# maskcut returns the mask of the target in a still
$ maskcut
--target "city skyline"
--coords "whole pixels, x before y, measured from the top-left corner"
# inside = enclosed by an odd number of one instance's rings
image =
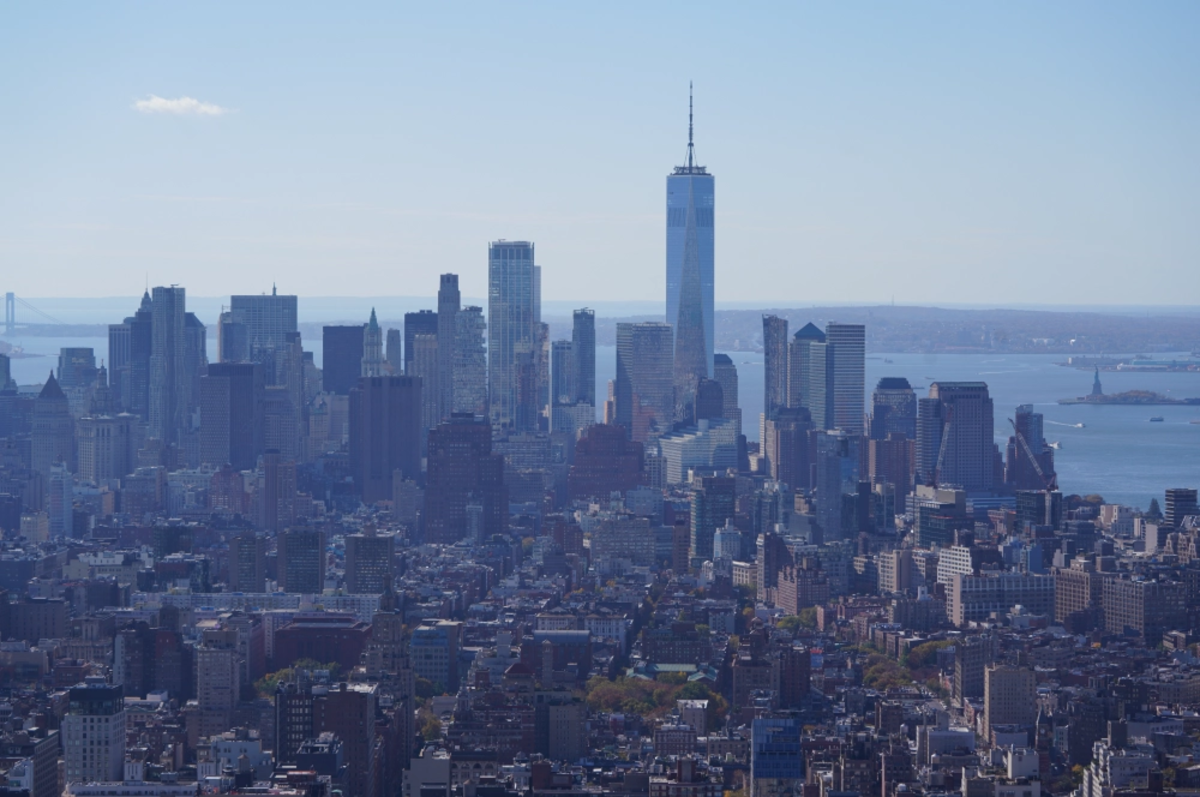
[[[2,56],[13,70],[34,64],[40,81],[0,88],[13,120],[6,137],[25,157],[6,166],[0,256],[22,266],[2,288],[24,296],[110,292],[112,283],[188,284],[191,294],[248,293],[278,279],[299,295],[320,295],[336,267],[339,285],[361,285],[359,292],[401,296],[430,260],[463,277],[463,296],[483,296],[486,277],[476,266],[483,243],[502,237],[538,240],[550,266],[569,266],[569,277],[546,284],[546,299],[662,301],[661,287],[636,278],[663,258],[655,174],[679,157],[685,83],[695,79],[705,161],[722,167],[722,226],[716,257],[739,275],[716,274],[724,301],[1002,302],[1107,303],[1118,280],[1122,302],[1159,305],[1196,287],[1193,183],[1198,163],[1185,143],[1195,135],[1197,106],[1179,81],[1197,68],[1183,31],[1193,29],[1197,10],[1184,4],[1161,4],[1146,12],[1065,4],[1051,9],[782,9],[756,19],[721,10],[669,22],[702,39],[719,29],[723,46],[705,65],[668,63],[645,33],[668,16],[666,9],[644,10],[640,26],[620,26],[580,9],[500,15],[483,8],[460,38],[450,38],[450,20],[434,9],[415,10],[411,20],[379,6],[363,12],[378,24],[355,31],[366,46],[351,49],[345,30],[321,58],[305,61],[300,50],[326,30],[319,12],[248,13],[239,31],[225,31],[203,12],[175,9],[82,11],[66,22],[30,8],[14,15]],[[514,55],[488,70],[472,69],[494,38],[523,29],[546,32],[564,24],[582,33],[568,52],[561,43]],[[269,50],[286,74],[269,70],[239,47],[269,24],[293,37]],[[449,66],[425,84],[380,78],[407,74],[411,58]],[[582,151],[601,166],[582,193],[570,163]],[[598,70],[614,45],[629,54],[620,70]],[[94,49],[100,40],[126,45],[126,57]],[[204,56],[209,45],[229,53],[219,64]],[[478,117],[489,119],[487,136],[474,134]],[[411,46],[377,48],[389,35]],[[283,74],[310,76],[304,90]],[[1032,279],[1043,287],[1035,297],[1024,288]],[[797,30],[801,47],[779,37]],[[485,199],[504,190],[503,207]],[[970,271],[970,290],[955,276]]]

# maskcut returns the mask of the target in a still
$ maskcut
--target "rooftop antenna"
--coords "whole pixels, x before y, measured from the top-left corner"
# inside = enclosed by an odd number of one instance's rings
[[[693,83],[689,80],[689,119],[688,142],[687,165],[690,170],[693,166],[693,154],[694,150],[693,137]]]

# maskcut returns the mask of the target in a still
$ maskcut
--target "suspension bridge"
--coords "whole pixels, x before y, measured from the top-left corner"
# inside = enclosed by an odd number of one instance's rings
[[[28,302],[11,292],[6,292],[4,299],[5,316],[4,323],[4,332],[6,336],[11,336],[15,333],[17,326],[17,306],[20,305],[23,310],[27,310],[39,319],[39,323],[46,323],[58,325],[64,325],[62,321],[40,310]]]

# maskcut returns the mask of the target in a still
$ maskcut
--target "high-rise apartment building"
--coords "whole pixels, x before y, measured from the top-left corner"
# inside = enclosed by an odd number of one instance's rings
[[[1197,503],[1198,495],[1197,489],[1191,488],[1170,488],[1165,491],[1165,509],[1163,524],[1178,530],[1182,525],[1184,518],[1200,514]]]
[[[454,369],[456,364],[455,349],[458,338],[457,317],[460,307],[461,299],[457,274],[441,274],[437,300],[438,305],[437,358],[438,387],[434,426],[453,411],[454,403],[455,382]]]
[[[531,242],[502,240],[489,244],[489,304],[488,308],[490,412],[493,424],[502,428],[516,428],[518,421],[518,368],[522,356],[532,360],[536,375],[540,355],[538,351],[540,319],[540,274],[535,262],[535,247]],[[536,384],[533,402],[537,404]]]
[[[245,532],[231,538],[229,544],[229,591],[260,593],[265,591],[266,573],[266,538],[261,533]]]
[[[671,366],[671,342],[672,330],[671,325],[653,322],[619,323],[617,327],[617,365],[614,392],[616,423],[625,427],[634,441],[641,442],[669,430],[674,416],[674,389]]]
[[[1036,721],[1038,708],[1035,677],[1032,669],[1003,665],[994,665],[986,669],[984,683],[984,726],[989,737],[997,726],[1006,725],[1030,726]]]
[[[886,440],[890,434],[900,434],[909,439],[916,439],[917,398],[907,378],[899,377],[884,377],[879,380],[872,395],[872,410],[870,430],[871,440]]]
[[[467,526],[469,506],[478,506],[484,539],[504,532],[507,525],[508,499],[504,481],[504,456],[492,452],[491,428],[486,419],[465,415],[454,415],[431,431],[429,435],[424,524],[426,542],[450,544],[462,539]]]
[[[320,594],[324,588],[326,565],[326,543],[324,531],[309,527],[294,527],[281,532],[277,539],[277,561],[279,590],[283,592],[307,594]]]
[[[714,350],[715,307],[714,230],[715,189],[714,176],[696,162],[692,132],[691,100],[689,95],[689,133],[685,165],[676,167],[667,178],[666,320],[673,330],[672,346],[677,384],[711,375]]]
[[[788,405],[789,359],[788,320],[772,315],[764,315],[762,319],[763,329],[764,364],[764,414],[767,421],[771,420],[779,410]]]
[[[65,780],[69,783],[111,782],[123,780],[126,739],[124,693],[121,685],[107,685],[102,676],[92,676],[84,683],[71,688],[68,692],[68,711],[61,721]]]
[[[412,376],[391,376],[387,377],[363,377],[350,395],[350,462],[357,490],[366,504],[392,499],[394,472],[399,470],[404,478],[417,480],[420,476],[420,461],[423,432],[420,411],[423,401],[423,389],[420,378]]]
[[[377,377],[384,376],[383,334],[378,322],[375,308],[372,308],[369,320],[363,332],[363,350],[360,375],[364,377]]]
[[[917,482],[955,485],[969,492],[987,492],[995,487],[995,462],[997,458],[994,436],[993,403],[986,384],[982,382],[935,382],[929,386],[929,397],[918,401],[917,435],[915,456]]]
[[[862,434],[864,430],[865,376],[865,326],[858,324],[831,323],[827,324],[825,332],[829,358],[828,389],[832,427],[853,434]]]
[[[360,325],[350,326],[327,326],[323,327],[322,349],[323,353],[322,366],[323,390],[327,393],[346,396],[356,386],[361,375],[364,355],[364,327]]]
[[[454,365],[453,369],[454,391],[454,402],[450,413],[466,413],[487,415],[488,403],[486,329],[482,308],[475,306],[468,306],[460,309],[456,316],[456,337],[454,347]]]
[[[825,333],[813,324],[808,323],[793,335],[789,348],[788,385],[788,406],[808,409],[815,427],[819,429],[832,428],[830,413],[828,370],[828,349]]]
[[[236,470],[252,469],[264,448],[265,410],[265,391],[262,366],[257,363],[223,363],[208,365],[207,374],[200,378],[201,405],[200,452],[200,463],[218,467],[228,463]]]

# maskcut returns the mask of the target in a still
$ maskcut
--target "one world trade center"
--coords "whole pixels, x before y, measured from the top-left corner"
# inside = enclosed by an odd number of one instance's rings
[[[676,167],[667,178],[667,227],[666,320],[674,328],[674,377],[677,411],[688,415],[698,380],[712,376],[714,348],[714,177],[705,167],[697,164],[694,153],[691,97],[689,95],[689,126],[686,165]]]

